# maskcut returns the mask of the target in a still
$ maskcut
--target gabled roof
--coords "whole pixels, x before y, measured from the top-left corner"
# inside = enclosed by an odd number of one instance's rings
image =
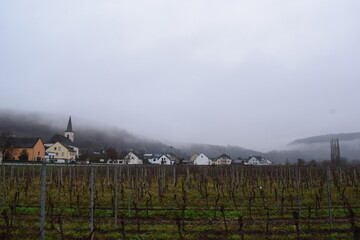
[[[197,157],[196,155],[196,158],[200,156],[200,155],[204,155],[205,157],[209,158],[207,155],[202,152],[200,154],[199,153]]]
[[[220,158],[224,158],[231,159],[230,156],[226,155],[227,154],[222,154],[222,155],[217,158],[219,159]]]
[[[166,155],[168,155],[172,157],[172,158],[176,160],[180,160],[178,156],[175,154],[171,152]]]
[[[119,154],[119,159],[124,159],[127,155],[131,153],[135,155],[136,157],[140,159],[140,157],[132,151],[124,151]]]
[[[58,142],[54,143],[54,144],[58,143],[68,150],[70,152],[76,152],[73,147],[66,144],[59,142]]]
[[[191,162],[195,160],[199,155],[200,154],[193,154],[189,160]]]
[[[64,136],[59,134],[56,134],[52,136],[48,141],[48,143],[53,143],[53,144],[57,142],[59,142],[66,145],[71,145],[73,144],[71,140],[68,138]]]
[[[33,148],[38,141],[42,139],[39,138],[12,138],[11,141],[11,148]]]
[[[263,159],[262,156],[250,156],[249,159],[253,158],[253,157],[260,161]]]
[[[170,160],[170,161],[174,159],[170,156],[164,153],[165,154],[161,154],[158,158],[162,158],[160,157],[164,156]]]

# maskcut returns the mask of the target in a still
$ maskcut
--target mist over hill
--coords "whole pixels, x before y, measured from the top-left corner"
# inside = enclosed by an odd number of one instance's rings
[[[340,141],[344,141],[346,142],[360,139],[360,132],[357,132],[353,133],[345,133],[331,134],[315,136],[299,139],[293,141],[288,144],[289,145],[306,144],[310,144],[329,143],[333,138],[336,139],[336,138],[340,140]]]
[[[246,158],[252,155],[262,155],[262,153],[258,151],[251,150],[237,146],[233,146],[227,145],[229,146],[212,145],[208,144],[190,143],[174,143],[173,145],[177,147],[175,148],[181,149],[182,152],[187,154],[189,156],[194,153],[204,153],[210,157],[215,158],[225,153],[225,154],[229,155],[232,159],[245,158]]]
[[[163,152],[170,147],[158,141],[138,137],[130,133],[125,130],[114,127],[88,125],[82,124],[79,120],[75,125],[74,131],[75,133],[75,139],[74,143],[83,150],[98,151],[111,147],[115,147],[118,151],[134,149],[141,151],[158,151]],[[18,137],[41,137],[45,143],[53,134],[63,134],[64,130],[66,129],[67,121],[61,122],[58,120],[54,121],[51,117],[41,114],[35,113],[25,114],[21,114],[8,111],[1,111],[0,118],[0,131],[8,131]]]
[[[139,153],[159,153],[172,152],[182,157],[189,157],[193,154],[202,152],[214,159],[224,153],[235,159],[242,158],[246,158],[252,155],[261,155],[276,163],[295,162],[300,158],[309,161],[314,159],[320,161],[330,159],[330,142],[331,138],[339,138],[341,156],[345,157],[349,160],[355,160],[360,159],[360,133],[348,133],[332,134],[317,136],[295,140],[288,144],[286,148],[282,150],[275,150],[264,153],[236,146],[224,146],[194,143],[162,142],[133,134],[123,129],[111,126],[102,126],[99,124],[89,123],[80,119],[73,118],[73,123],[75,135],[75,144],[83,151],[101,151],[113,146],[117,151],[133,150]],[[5,110],[0,110],[0,132],[9,131],[19,137],[41,137],[45,142],[52,136],[57,133],[62,135],[67,125],[67,116],[59,116],[43,113],[21,113]]]
[[[215,158],[225,153],[233,158],[244,157],[254,154],[260,154],[262,153],[234,146],[222,146],[202,144],[176,143],[166,144],[156,140],[146,138],[141,136],[137,136],[125,130],[116,127],[100,126],[92,123],[90,124],[73,118],[73,123],[75,135],[75,144],[83,151],[101,151],[109,147],[114,147],[117,151],[132,150],[140,153],[151,152],[163,153],[168,152],[172,152],[182,157],[188,157],[195,153],[204,153],[210,157]],[[59,120],[59,117],[46,114],[36,113],[19,113],[10,111],[0,110],[0,132],[9,131],[19,137],[40,137],[46,142],[50,137],[57,133],[62,135],[66,127],[67,121],[66,117],[61,117],[64,121]]]
[[[288,144],[288,149],[302,153],[304,153],[303,158],[305,159],[328,160],[330,159],[330,143],[331,139],[339,139],[340,145],[340,153],[341,157],[345,157],[349,160],[360,160],[360,135],[359,131],[354,133],[343,133],[322,135],[299,139],[293,141]]]

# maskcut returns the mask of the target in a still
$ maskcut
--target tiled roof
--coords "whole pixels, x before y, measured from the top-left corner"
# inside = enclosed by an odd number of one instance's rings
[[[12,138],[11,143],[11,147],[14,148],[33,148],[40,138]]]
[[[218,159],[221,158],[226,158],[231,159],[230,156],[226,155],[227,154],[222,154],[222,155],[218,157]]]
[[[48,141],[48,143],[53,143],[53,144],[57,142],[59,142],[66,145],[71,145],[73,144],[70,139],[64,136],[59,134],[56,134],[52,136]]]

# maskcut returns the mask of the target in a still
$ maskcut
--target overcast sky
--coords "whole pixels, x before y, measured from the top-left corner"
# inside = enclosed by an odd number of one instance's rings
[[[46,112],[73,116],[73,121],[80,118],[126,129],[134,133],[155,139],[173,141],[233,145],[264,151],[282,147],[294,139],[322,134],[360,131],[360,0],[262,0],[235,0],[223,1],[205,0],[183,1],[162,0],[146,1],[99,0],[25,1],[0,1],[0,108],[7,109]]]

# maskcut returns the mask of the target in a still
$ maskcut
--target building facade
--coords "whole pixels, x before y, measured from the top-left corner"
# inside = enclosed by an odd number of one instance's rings
[[[29,161],[41,161],[44,159],[45,153],[45,148],[43,142],[40,138],[13,138],[11,141],[11,146],[8,150],[8,158],[11,160],[19,160],[19,158],[21,154],[24,150],[27,152]]]

